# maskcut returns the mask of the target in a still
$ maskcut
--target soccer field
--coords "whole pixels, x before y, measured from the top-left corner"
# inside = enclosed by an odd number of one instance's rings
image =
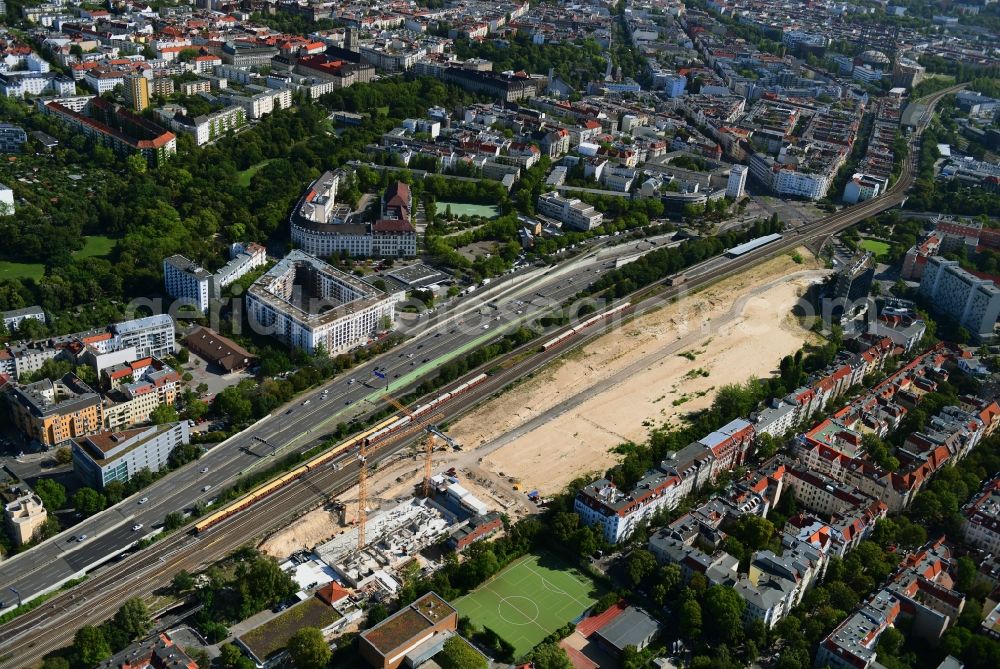
[[[596,601],[598,593],[593,582],[585,575],[550,556],[529,555],[514,562],[492,579],[469,594],[453,602],[460,616],[467,616],[476,626],[490,628],[515,648],[515,656],[520,657],[550,634],[567,623],[575,620]]]

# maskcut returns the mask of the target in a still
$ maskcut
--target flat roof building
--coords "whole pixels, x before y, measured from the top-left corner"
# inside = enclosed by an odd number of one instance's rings
[[[457,629],[457,611],[435,593],[430,592],[402,609],[369,630],[362,632],[359,638],[359,646],[362,657],[373,667],[380,669],[395,669],[403,665],[408,656],[419,649],[422,656],[429,657],[434,654],[427,644],[437,647],[437,641],[441,646]]]
[[[40,498],[35,493],[27,493],[4,505],[4,511],[6,523],[11,537],[16,545],[20,546],[31,542],[34,538],[37,531],[45,522],[47,518],[47,512]]]
[[[14,386],[10,395],[14,423],[29,439],[49,448],[61,445],[74,438],[96,433],[102,428],[102,405],[100,396],[73,374],[68,374],[56,381],[45,379],[31,384]]]
[[[113,481],[126,482],[140,470],[146,468],[155,473],[165,465],[171,451],[176,447],[190,442],[188,421],[179,421],[174,423],[116,431],[107,431],[74,440],[72,450],[74,470],[88,485],[100,490]]]
[[[321,349],[331,355],[343,353],[365,343],[387,321],[390,325],[394,317],[394,301],[390,295],[299,250],[294,250],[250,286],[246,298],[249,324],[259,333],[270,334],[293,346],[314,353]]]

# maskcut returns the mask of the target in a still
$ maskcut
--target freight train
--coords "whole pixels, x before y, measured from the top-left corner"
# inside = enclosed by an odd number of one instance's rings
[[[542,351],[548,351],[564,343],[571,338],[579,334],[585,329],[606,319],[617,314],[624,312],[631,308],[630,302],[624,302],[623,304],[597,315],[592,316],[566,331],[542,344]]]

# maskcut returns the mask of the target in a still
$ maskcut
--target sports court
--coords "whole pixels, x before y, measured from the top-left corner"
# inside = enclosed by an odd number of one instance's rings
[[[585,575],[549,555],[529,555],[514,562],[492,579],[469,594],[453,602],[460,616],[467,616],[476,626],[490,628],[515,648],[515,656],[520,657],[561,626],[576,619],[595,602],[599,594],[593,582]]]

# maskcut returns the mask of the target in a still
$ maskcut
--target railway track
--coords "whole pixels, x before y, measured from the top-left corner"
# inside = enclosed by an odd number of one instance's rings
[[[57,596],[36,609],[0,627],[0,669],[23,669],[40,661],[45,655],[69,644],[77,628],[107,620],[127,598],[146,595],[169,584],[174,574],[181,570],[194,571],[217,560],[251,540],[283,526],[304,511],[353,486],[358,475],[355,467],[322,467],[309,472],[242,511],[225,519],[203,535],[180,532],[94,572],[87,581]],[[964,87],[959,84],[922,99],[929,106],[909,143],[908,156],[897,182],[884,195],[836,213],[787,234],[779,241],[734,259],[706,261],[707,269],[679,286],[670,287],[634,305],[634,315],[650,312],[682,293],[701,288],[803,244],[828,237],[904,201],[913,180],[919,136],[930,120],[934,104],[946,95]],[[455,419],[516,380],[540,369],[565,352],[564,346],[530,356],[492,375],[488,380],[443,408],[447,421]],[[376,446],[372,457],[379,461],[407,446],[419,435],[412,435],[396,442]],[[566,347],[578,347],[604,334],[610,325],[602,324],[571,339]],[[535,342],[508,353],[508,361],[522,355],[525,350],[539,345]],[[645,288],[624,299],[632,299],[649,288]],[[495,368],[503,359],[489,363]]]

